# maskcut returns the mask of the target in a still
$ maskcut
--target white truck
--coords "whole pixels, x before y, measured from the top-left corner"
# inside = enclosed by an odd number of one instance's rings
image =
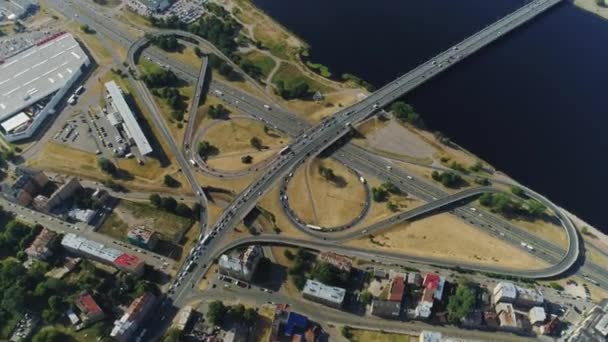
[[[359,179],[362,184],[365,184],[366,182],[365,178],[362,176],[360,176]]]

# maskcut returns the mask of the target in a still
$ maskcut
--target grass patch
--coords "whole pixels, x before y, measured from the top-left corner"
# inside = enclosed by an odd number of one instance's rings
[[[98,230],[99,233],[106,235],[118,240],[125,241],[127,240],[126,237],[129,227],[125,222],[121,220],[117,214],[113,212],[109,215],[101,226]]]
[[[273,77],[272,82],[275,84],[280,81],[283,82],[286,89],[292,88],[301,83],[307,83],[311,91],[315,91],[328,92],[332,89],[302,74],[302,73],[296,66],[290,63],[282,63],[281,65]]]
[[[259,68],[265,78],[268,77],[277,64],[274,59],[264,54],[257,51],[252,51],[241,55],[244,59],[249,61],[255,66]]]
[[[308,67],[317,73],[326,78],[330,78],[332,75],[328,67],[322,64],[318,63],[313,63],[307,60],[306,64]]]

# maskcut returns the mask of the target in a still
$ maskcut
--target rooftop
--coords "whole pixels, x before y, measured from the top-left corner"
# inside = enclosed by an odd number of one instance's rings
[[[136,256],[124,253],[119,256],[114,260],[114,264],[115,264],[123,268],[130,268],[134,269],[136,268],[143,263],[143,260]]]
[[[392,281],[390,286],[390,290],[388,298],[388,300],[401,302],[403,298],[405,289],[405,283],[403,278],[401,277],[395,277]]]
[[[97,314],[103,312],[92,296],[88,293],[83,293],[76,301],[75,305],[86,315],[92,315]]]
[[[344,301],[346,290],[342,288],[329,286],[317,281],[308,279],[302,292],[302,293],[328,301],[340,304]]]
[[[128,237],[131,239],[135,239],[144,243],[148,243],[155,233],[155,232],[144,227],[136,227],[128,231]]]
[[[136,118],[124,98],[121,90],[113,80],[104,84],[107,90],[112,99],[114,105],[122,117],[127,133],[134,141],[138,148],[141,155],[146,155],[152,152],[153,150],[150,144],[144,134]]]
[[[62,33],[44,42],[27,49],[20,53],[7,59],[0,66],[0,120],[4,120],[46,97],[54,93],[68,84],[71,77],[82,65],[89,63],[88,57],[71,34]]]

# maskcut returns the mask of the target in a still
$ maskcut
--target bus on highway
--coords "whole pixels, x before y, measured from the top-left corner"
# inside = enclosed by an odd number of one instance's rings
[[[308,229],[318,230],[322,230],[322,228],[318,226],[307,224],[306,227],[310,228]]]
[[[192,166],[197,167],[197,164],[195,160],[193,159],[191,159],[189,160]]]
[[[290,152],[290,146],[287,146],[285,147],[279,151],[279,155],[285,155]]]

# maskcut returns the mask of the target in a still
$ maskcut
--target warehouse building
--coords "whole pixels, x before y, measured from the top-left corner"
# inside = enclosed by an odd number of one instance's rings
[[[0,131],[8,141],[13,142],[31,137],[46,118],[55,113],[57,105],[83,73],[84,68],[90,64],[89,58],[71,34],[59,33],[43,40],[31,47],[5,60],[0,60]]]
[[[582,320],[575,325],[567,337],[566,341],[571,342],[603,341],[608,340],[608,299],[603,299],[602,301],[583,314]]]
[[[111,81],[104,84],[108,93],[108,99],[110,99],[115,112],[121,117],[115,120],[127,135],[130,140],[136,145],[141,155],[144,156],[152,152],[153,150],[150,144],[144,134],[139,124],[137,119],[125,100],[122,91],[114,81]],[[111,114],[116,117],[117,114]]]
[[[80,237],[72,233],[68,233],[63,238],[61,243],[64,248],[73,253],[87,257],[99,262],[111,265],[123,271],[139,276],[143,274],[145,264],[143,260],[135,256],[127,254],[115,249],[107,247],[103,244]]]

